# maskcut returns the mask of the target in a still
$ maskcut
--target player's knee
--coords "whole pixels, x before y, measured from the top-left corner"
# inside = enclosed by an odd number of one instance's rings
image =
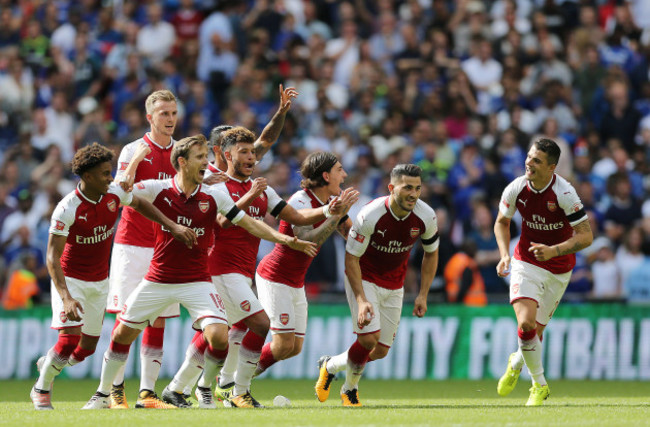
[[[298,355],[302,350],[302,340],[296,340],[292,349],[290,357],[292,357]]]
[[[369,350],[373,350],[376,346],[378,342],[379,338],[379,333],[375,333],[377,334],[360,335],[359,334],[357,338],[360,344],[365,348]]]
[[[287,338],[283,339],[275,343],[273,350],[274,356],[277,360],[283,360],[289,358],[293,356],[294,345],[294,341]]]
[[[211,347],[222,350],[228,346],[228,333],[226,325],[216,324],[211,324],[206,326],[203,332],[206,340]]]
[[[537,327],[537,324],[535,320],[531,320],[528,319],[518,322],[518,326],[521,331],[527,332],[533,330]]]
[[[373,350],[370,355],[370,360],[377,360],[382,359],[386,357],[389,351],[389,348],[381,345],[377,345]]]
[[[270,322],[268,316],[263,312],[259,314],[254,316],[250,320],[247,325],[249,329],[259,336],[264,337],[267,335],[270,328]]]

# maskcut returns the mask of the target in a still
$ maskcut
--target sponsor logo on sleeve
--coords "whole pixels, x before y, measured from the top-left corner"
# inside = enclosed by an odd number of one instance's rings
[[[55,229],[55,230],[59,231],[63,231],[65,228],[65,224],[63,222],[56,220]]]
[[[136,189],[137,188],[141,190],[144,190],[145,189],[145,185],[142,183],[137,183],[136,185]]]
[[[107,203],[107,207],[109,211],[114,212],[116,211],[116,204],[115,200],[111,200]]]
[[[502,200],[503,205],[507,208],[510,208],[510,204],[505,200]]]
[[[359,243],[363,243],[365,239],[365,236],[358,234],[355,229],[351,229],[349,234],[351,238],[359,242]]]
[[[557,206],[556,202],[552,201],[547,201],[547,207],[550,212],[554,212],[557,210]]]
[[[573,212],[577,212],[581,210],[583,207],[581,203],[577,203],[573,205],[572,210]]]
[[[206,213],[208,211],[210,204],[208,200],[203,200],[205,201],[200,201],[198,205],[200,210],[202,213]]]
[[[119,171],[125,171],[127,168],[129,164],[129,162],[120,162],[119,169]]]

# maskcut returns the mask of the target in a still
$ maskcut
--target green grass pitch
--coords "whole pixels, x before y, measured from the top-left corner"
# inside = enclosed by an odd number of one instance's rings
[[[510,396],[501,399],[496,393],[496,381],[361,381],[360,396],[364,408],[342,408],[337,394],[342,382],[334,381],[330,398],[326,403],[318,403],[313,392],[313,381],[261,379],[253,383],[254,396],[268,408],[260,410],[242,410],[220,407],[216,410],[168,410],[80,411],[81,406],[90,398],[98,384],[98,380],[60,380],[55,382],[53,392],[54,411],[34,411],[28,393],[34,381],[0,381],[0,426],[62,426],[123,427],[133,425],[151,427],[219,425],[242,426],[320,426],[473,425],[554,426],[558,425],[595,426],[650,425],[650,384],[641,382],[573,381],[550,381],[551,395],[543,408],[526,408],[524,404],[527,398],[529,383],[522,380]],[[293,405],[289,408],[272,408],[273,397],[279,394],[288,397]],[[131,405],[135,403],[138,381],[127,381],[127,396]],[[168,381],[159,379],[157,386],[159,393]]]

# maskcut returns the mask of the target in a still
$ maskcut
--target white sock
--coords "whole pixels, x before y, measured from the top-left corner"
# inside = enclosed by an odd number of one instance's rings
[[[155,390],[155,384],[160,371],[163,354],[162,349],[155,349],[142,347],[142,350],[146,351],[146,353],[142,352],[140,356],[141,362],[141,375],[140,390],[146,389],[147,390]]]
[[[331,357],[326,364],[326,368],[327,372],[331,374],[335,374],[345,369],[346,369],[348,360],[348,352],[347,350],[342,353],[338,355]]]
[[[114,383],[114,379],[121,368],[122,372],[128,356],[128,353],[115,352],[109,347],[104,355],[100,379],[100,383],[97,391],[107,395],[110,394],[111,387]]]
[[[524,341],[519,337],[519,346],[523,356],[523,358],[529,371],[533,381],[541,385],[546,385],[546,381],[544,375],[544,370],[542,362],[542,344],[537,334],[532,339]]]
[[[54,378],[59,375],[61,371],[69,359],[63,359],[59,354],[55,352],[53,346],[47,353],[40,372],[39,378],[38,378],[34,387],[41,390],[50,390]]]
[[[186,351],[185,358],[182,365],[170,384],[169,388],[174,391],[188,395],[191,394],[193,388],[202,372],[204,363],[204,355],[200,353],[194,344],[191,342]]]
[[[235,328],[231,328],[228,334],[229,350],[223,366],[219,375],[219,385],[224,386],[235,381],[235,373],[238,368],[240,359],[239,356],[241,343],[247,331],[246,329]]]
[[[209,349],[207,349],[204,355],[205,359],[204,370],[203,374],[199,380],[198,385],[205,388],[210,388],[217,374],[221,369],[225,361],[225,353],[223,358],[218,358],[211,354]]]
[[[522,352],[520,348],[518,348],[518,350],[513,354],[515,354],[510,361],[511,365],[512,368],[516,370],[521,370],[523,366],[524,362],[524,360]]]
[[[250,389],[252,378],[257,366],[261,353],[260,351],[253,351],[243,346],[239,346],[239,361],[234,381],[235,381],[235,385],[233,393],[236,396],[244,394]]]
[[[120,367],[120,368],[116,374],[115,378],[113,381],[113,385],[118,386],[124,383],[125,370],[126,366],[126,359],[124,365]]]

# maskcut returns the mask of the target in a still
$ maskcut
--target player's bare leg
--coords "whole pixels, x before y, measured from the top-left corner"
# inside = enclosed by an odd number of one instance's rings
[[[533,385],[530,390],[530,396],[525,406],[540,406],[550,393],[544,374],[542,359],[542,348],[541,341],[538,334],[536,318],[537,310],[537,301],[529,299],[520,299],[513,303],[518,325],[519,347],[532,378]]]
[[[239,347],[238,364],[234,380],[235,384],[231,400],[233,406],[250,408],[263,407],[252,396],[250,390],[251,382],[260,358],[265,339],[270,326],[270,322],[268,317],[263,310],[244,320],[244,322],[249,329],[244,336]]]
[[[254,376],[258,376],[271,366],[280,360],[284,360],[293,357],[301,352],[304,338],[292,332],[280,333],[273,334],[271,343],[266,343],[262,349],[262,353],[254,375]]]

